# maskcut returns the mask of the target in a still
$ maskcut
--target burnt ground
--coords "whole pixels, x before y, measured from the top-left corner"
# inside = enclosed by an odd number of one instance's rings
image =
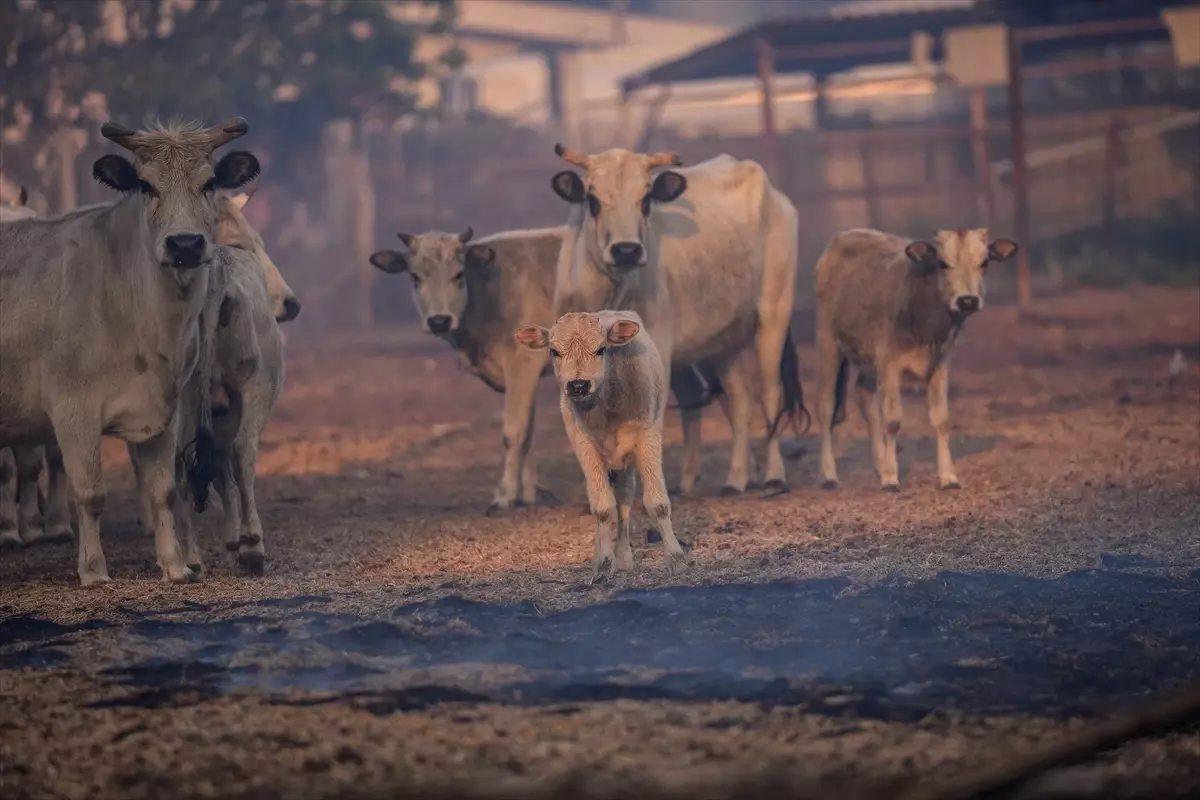
[[[0,794],[6,797],[324,796],[468,782],[484,794],[572,777],[571,795],[637,780],[711,788],[737,776],[770,773],[786,781],[845,780],[940,787],[1002,760],[1061,741],[1099,717],[1200,677],[1200,291],[1078,293],[1042,301],[1032,315],[991,307],[971,324],[954,365],[952,408],[960,492],[936,490],[931,435],[919,389],[907,394],[900,495],[879,492],[868,459],[864,425],[854,412],[840,431],[842,490],[817,490],[815,437],[792,444],[790,494],[717,497],[727,458],[727,425],[715,409],[707,415],[702,495],[675,503],[676,526],[689,549],[689,569],[673,579],[662,570],[658,544],[635,543],[636,569],[604,585],[589,586],[592,522],[581,514],[583,487],[557,418],[551,380],[544,381],[537,440],[543,484],[565,503],[483,517],[499,467],[499,396],[459,370],[444,346],[402,330],[312,344],[298,328],[289,344],[287,387],[263,447],[258,494],[269,541],[266,578],[241,579],[224,557],[213,510],[202,517],[208,572],[202,584],[180,587],[158,581],[151,539],[137,528],[127,465],[113,446],[105,540],[113,585],[85,590],[75,585],[73,547],[46,546],[0,555]],[[1193,728],[1125,746],[1067,774],[1071,784],[1113,796],[1200,792],[1200,733]],[[669,421],[668,469],[678,469],[678,423]],[[1185,374],[1169,381],[1167,365],[1178,348],[1189,361]],[[814,394],[814,352],[801,347],[807,389]]]

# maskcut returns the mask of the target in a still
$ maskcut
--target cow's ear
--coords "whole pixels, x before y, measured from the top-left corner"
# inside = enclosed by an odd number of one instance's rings
[[[548,345],[548,330],[538,326],[529,326],[519,329],[515,334],[515,338],[518,343],[527,348],[533,350],[545,349]]]
[[[665,171],[657,176],[651,190],[651,195],[654,200],[661,203],[674,201],[686,191],[687,185],[687,180],[682,174],[671,171]]]
[[[495,258],[495,251],[490,247],[486,245],[475,245],[467,248],[465,256],[465,264],[468,268],[477,269],[484,268],[493,262]]]
[[[989,245],[989,250],[988,255],[989,261],[1002,262],[1011,258],[1018,251],[1018,245],[1014,242],[1008,239],[998,239],[992,241]]]
[[[937,265],[940,259],[935,246],[927,241],[918,240],[910,243],[906,246],[905,251],[908,258],[915,263],[924,267],[932,267]]]
[[[555,175],[551,182],[553,191],[561,198],[569,203],[582,203],[587,195],[582,179],[574,171],[566,170]]]
[[[622,346],[627,344],[635,338],[641,329],[640,325],[637,321],[629,319],[617,319],[610,327],[607,334],[607,340],[609,344],[616,346]]]
[[[141,187],[139,178],[135,166],[123,157],[115,154],[108,154],[98,159],[93,165],[93,176],[99,183],[117,191],[125,193],[139,191]]]
[[[261,167],[258,158],[251,153],[246,151],[235,151],[227,154],[218,162],[214,169],[214,184],[215,188],[226,190],[236,190],[258,177]]]
[[[370,263],[378,269],[389,274],[398,274],[408,269],[408,263],[404,256],[392,250],[383,250],[372,254],[369,258]]]

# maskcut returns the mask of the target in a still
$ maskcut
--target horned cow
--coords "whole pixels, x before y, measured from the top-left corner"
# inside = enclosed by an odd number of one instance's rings
[[[585,478],[589,503],[597,522],[592,580],[601,580],[614,569],[630,569],[634,565],[631,546],[631,513],[638,472],[643,480],[643,503],[661,533],[669,569],[673,574],[684,566],[685,555],[672,527],[671,508],[662,467],[663,424],[668,392],[664,362],[635,312],[605,310],[595,313],[569,313],[559,318],[552,329],[527,325],[514,335],[524,347],[538,351],[548,348],[560,388],[560,409],[566,430]]]
[[[786,473],[779,445],[781,419],[806,417],[789,326],[794,297],[798,227],[795,207],[771,185],[761,165],[722,155],[685,170],[652,171],[681,163],[672,153],[641,154],[619,149],[588,156],[558,145],[555,152],[585,173],[564,170],[552,178],[552,190],[572,206],[568,221],[570,233],[560,255],[555,285],[555,313],[606,308],[630,309],[639,313],[669,372],[675,363],[706,364],[715,369],[728,396],[734,438],[730,468],[722,493],[737,494],[746,490],[750,471],[749,433],[752,393],[737,356],[753,345],[762,375],[762,409],[769,422],[765,486],[786,490]],[[685,446],[683,490],[694,484],[698,461]],[[699,410],[684,411],[685,436],[698,443]]]
[[[79,527],[78,575],[84,586],[110,580],[99,536],[106,495],[100,461],[100,436],[111,435],[135,445],[142,468],[142,489],[152,514],[158,563],[166,580],[181,582],[196,579],[182,559],[171,513],[180,391],[202,355],[198,320],[207,295],[216,219],[215,191],[237,189],[258,175],[259,161],[249,152],[232,152],[214,164],[213,151],[247,131],[247,123],[238,117],[212,129],[178,123],[138,132],[110,122],[102,126],[101,134],[132,153],[134,161],[112,153],[97,160],[92,171],[97,180],[125,196],[116,202],[82,208],[60,216],[20,220],[0,226],[0,276],[6,287],[0,298],[0,362],[5,364],[6,380],[0,387],[0,445],[58,443],[74,493]]]
[[[900,491],[895,441],[902,422],[901,379],[906,371],[926,382],[930,421],[937,435],[937,470],[941,488],[959,488],[949,446],[948,382],[950,357],[967,317],[983,308],[988,263],[1007,261],[1019,248],[1009,239],[990,240],[987,229],[937,231],[934,242],[914,241],[871,229],[851,229],[835,235],[816,264],[815,282],[818,301],[817,340],[820,363],[818,414],[822,437],[820,472],[825,488],[837,488],[838,482],[831,431],[844,417],[845,390],[850,366],[857,368],[856,395],[869,429],[875,467],[884,490]]]

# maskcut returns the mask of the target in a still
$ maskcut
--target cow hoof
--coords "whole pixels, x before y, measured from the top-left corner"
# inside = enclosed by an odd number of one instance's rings
[[[232,553],[236,553],[240,549],[240,545],[237,539],[228,539],[225,543],[225,549]]]
[[[661,543],[662,539],[661,532],[656,529],[651,529],[646,531],[646,541],[648,545],[651,545]]]
[[[549,507],[561,507],[563,504],[562,500],[556,496],[553,492],[537,487],[535,501],[538,504]]]
[[[730,485],[724,485],[719,491],[719,495],[722,497],[731,497],[738,496],[743,494],[743,490]]]
[[[185,584],[198,582],[201,578],[188,567],[184,567],[180,570],[163,569],[163,581],[176,584]]]
[[[952,480],[944,483],[940,486],[944,490],[957,490],[961,489],[961,484],[956,480]]]
[[[497,502],[493,502],[487,507],[483,513],[484,517],[491,517],[507,509],[506,507]]]
[[[900,493],[900,485],[897,483],[886,483],[881,486],[882,491],[893,493]]]
[[[239,567],[243,574],[253,577],[262,577],[265,569],[265,558],[263,553],[255,551],[239,552],[238,559]]]
[[[589,584],[593,585],[604,582],[611,576],[613,568],[613,559],[610,557],[605,557],[599,564],[595,565],[593,572],[589,580]]]
[[[112,582],[107,572],[98,572],[96,573],[80,573],[80,581],[82,587],[89,587],[102,585]]]
[[[514,509],[522,509],[528,507],[526,501],[522,499],[518,499],[513,502],[512,507]]]
[[[0,535],[0,551],[15,551],[21,549],[24,543],[16,531],[6,531]]]
[[[681,573],[686,569],[687,563],[686,555],[682,552],[668,554],[666,560],[666,568],[669,575],[677,575]]]
[[[685,498],[690,496],[690,491],[680,486],[676,486],[668,489],[668,497]]]
[[[773,479],[766,482],[763,487],[765,491],[777,494],[781,494],[790,492],[790,487],[787,482],[781,479]]]
[[[188,563],[187,567],[198,579],[203,577],[205,571],[202,563]]]
[[[821,489],[828,491],[837,490],[840,485],[839,481],[836,479],[825,479],[821,485]]]

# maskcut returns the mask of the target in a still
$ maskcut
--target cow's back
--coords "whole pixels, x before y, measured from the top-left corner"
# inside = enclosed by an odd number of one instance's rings
[[[740,346],[752,332],[755,313],[762,286],[766,243],[776,194],[760,164],[723,154],[689,168],[677,170],[687,178],[688,189],[677,201],[656,206],[650,219],[652,246],[657,252],[657,267],[663,271],[673,318],[675,354],[684,361],[723,356],[731,345]],[[629,304],[651,320],[656,310],[638,307],[636,302]]]

